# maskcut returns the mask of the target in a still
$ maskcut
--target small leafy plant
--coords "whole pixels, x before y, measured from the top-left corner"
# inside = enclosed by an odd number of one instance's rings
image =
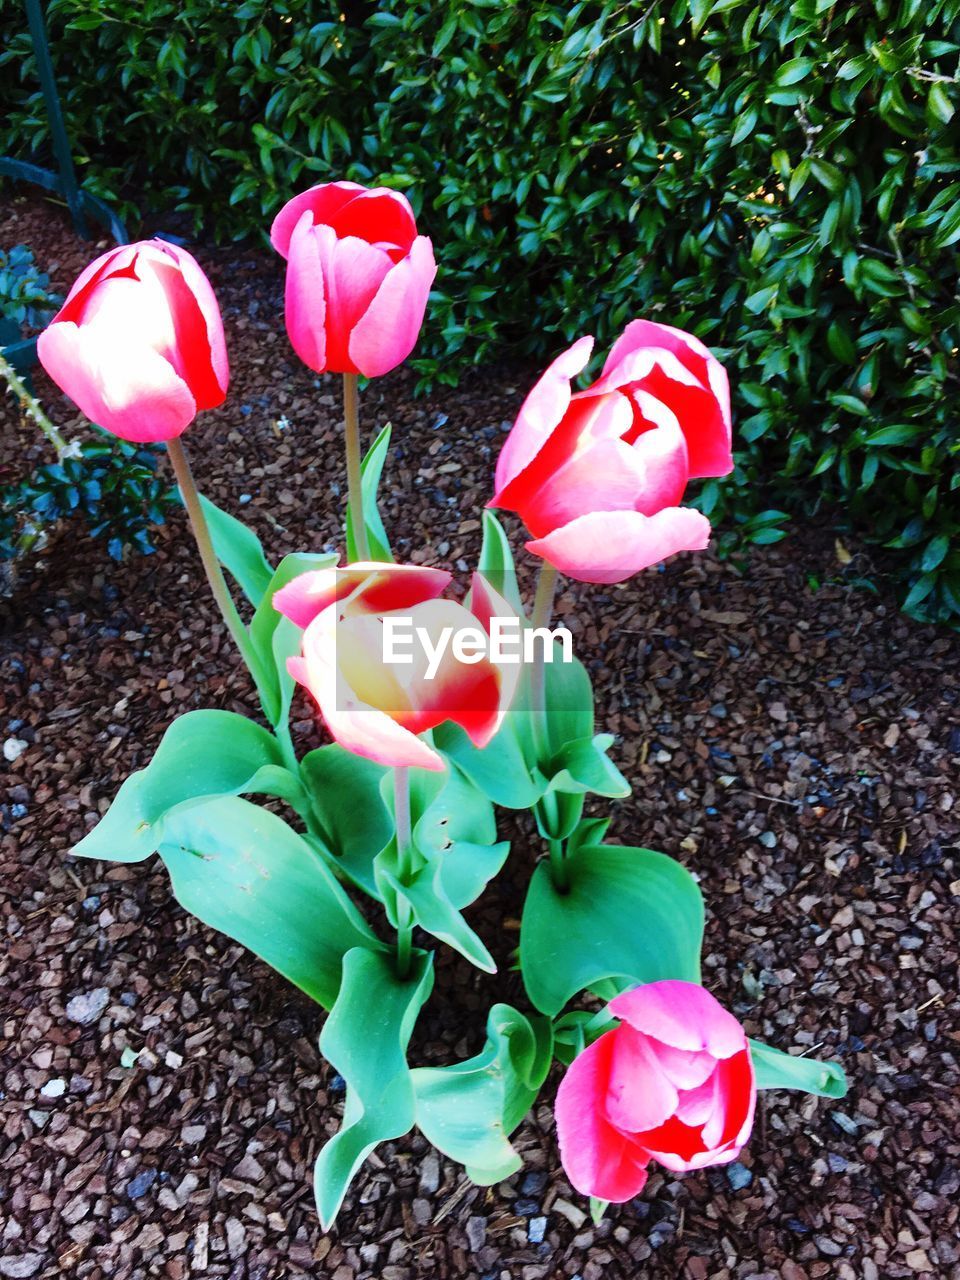
[[[56,311],[60,301],[57,295],[51,292],[49,276],[37,269],[31,250],[26,245],[17,245],[8,250],[0,249],[0,342],[12,343],[22,336],[23,329],[36,330],[43,327]]]
[[[690,478],[724,475],[733,464],[727,375],[711,351],[683,330],[639,319],[626,326],[592,384],[576,390],[593,342],[583,337],[554,360],[529,394],[500,455],[489,505],[519,513],[541,568],[532,603],[518,592],[511,544],[492,510],[484,511],[481,556],[462,600],[443,567],[395,563],[376,499],[391,440],[386,426],[361,460],[357,379],[394,369],[415,347],[435,269],[432,250],[403,195],[341,181],[304,191],[279,212],[271,237],[286,261],[286,325],[295,350],[312,369],[343,374],[347,484],[346,564],[335,555],[296,551],[274,565],[252,531],[197,493],[181,438],[200,410],[221,404],[229,389],[226,347],[216,297],[192,256],[159,240],[119,247],[99,260],[38,343],[43,365],[91,418],[126,440],[166,443],[214,596],[259,694],[263,723],[223,710],[194,710],[173,721],[148,765],[125,781],[103,819],[73,850],[79,856],[133,863],[158,854],[183,907],[252,950],[327,1011],[319,1049],[347,1086],[342,1125],[317,1156],[314,1191],[322,1224],[332,1225],[358,1169],[377,1145],[417,1128],[481,1186],[502,1181],[522,1164],[509,1138],[539,1096],[555,1059],[566,1069],[555,1108],[561,1161],[596,1215],[642,1190],[651,1161],[681,1172],[735,1159],[752,1132],[758,1089],[791,1088],[837,1098],[846,1090],[842,1069],[757,1043],[700,983],[704,906],[695,878],[674,858],[609,840],[610,818],[583,815],[586,797],[625,799],[631,788],[611,758],[614,738],[596,731],[590,676],[551,617],[560,573],[583,582],[617,583],[672,554],[707,546],[709,521],[681,501]],[[543,845],[523,903],[518,955],[525,1007],[491,1006],[482,1050],[466,1061],[439,1066],[411,1066],[407,1048],[432,989],[436,948],[449,946],[484,974],[497,968],[492,952],[465,914],[513,854],[497,834],[496,808],[532,813]],[[332,741],[300,755],[288,722],[297,684],[310,693]],[[225,574],[246,599],[251,621],[243,622]],[[281,800],[284,816],[248,797]]]

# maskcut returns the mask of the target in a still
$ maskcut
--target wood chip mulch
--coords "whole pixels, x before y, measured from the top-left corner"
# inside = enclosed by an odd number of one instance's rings
[[[842,1060],[853,1086],[842,1103],[766,1093],[752,1142],[737,1164],[680,1178],[658,1171],[641,1199],[615,1209],[595,1228],[559,1168],[550,1106],[555,1077],[517,1139],[525,1170],[491,1190],[476,1189],[417,1135],[381,1146],[357,1180],[334,1231],[322,1234],[312,1205],[311,1161],[340,1116],[344,1088],[316,1052],[322,1013],[254,958],[181,911],[156,860],[130,866],[91,864],[68,857],[131,770],[145,764],[174,715],[195,706],[255,711],[250,686],[206,594],[182,513],[159,533],[157,554],[115,565],[99,543],[71,529],[52,543],[0,614],[0,738],[6,748],[0,792],[0,1058],[0,1277],[282,1279],[300,1276],[386,1280],[680,1277],[697,1280],[960,1278],[960,1123],[958,999],[960,645],[955,635],[909,622],[888,599],[851,586],[871,566],[855,544],[839,555],[829,528],[808,528],[738,567],[709,555],[681,557],[616,589],[567,586],[559,607],[593,661],[599,724],[620,736],[613,754],[636,789],[615,811],[612,838],[673,853],[700,878],[709,907],[704,980],[762,1040]],[[222,300],[234,374],[228,405],[201,418],[186,439],[203,489],[255,526],[271,554],[337,545],[343,495],[339,387],[299,365],[282,330],[282,265],[262,250],[196,250]],[[497,450],[535,369],[481,369],[457,389],[416,400],[405,372],[378,381],[363,397],[366,431],[389,419],[395,426],[385,517],[399,555],[471,568]],[[503,821],[515,845],[500,886],[471,918],[502,964],[493,978],[446,957],[412,1049],[417,1061],[447,1062],[477,1050],[489,1004],[524,999],[510,963],[524,887],[539,849],[526,819]],[[0,243],[27,242],[63,290],[92,254],[52,207],[5,188]],[[8,400],[0,408],[3,462],[25,466],[45,455]],[[37,390],[68,434],[82,429],[70,406],[41,374]],[[305,702],[296,703],[297,738],[306,748],[320,741]]]

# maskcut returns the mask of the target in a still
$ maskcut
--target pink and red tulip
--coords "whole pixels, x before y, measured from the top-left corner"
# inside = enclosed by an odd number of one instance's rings
[[[383,622],[392,615],[412,619],[412,626],[425,628],[434,644],[443,628],[479,627],[489,637],[491,616],[509,617],[514,611],[477,573],[473,578],[469,607],[441,597],[452,576],[440,569],[369,562],[302,574],[274,595],[274,607],[304,629],[301,655],[287,661],[290,674],[311,693],[333,738],[348,750],[387,766],[413,766],[436,771],[445,769],[442,757],[418,735],[448,720],[459,724],[477,747],[486,746],[500,726],[512,697],[520,667],[494,663],[486,652],[476,664],[461,663],[448,647],[433,679],[426,679],[426,658],[417,645],[413,647],[411,664],[393,664],[384,661]]]
[[[271,243],[287,261],[285,300],[286,327],[292,344],[302,361],[317,372],[358,373],[368,377],[383,375],[406,360],[416,344],[436,268],[430,239],[418,234],[412,209],[403,194],[384,188],[368,189],[349,181],[320,184],[288,201],[271,225]]]
[[[616,997],[608,1008],[622,1023],[603,1035],[574,1060],[559,1087],[555,1109],[562,1164],[572,1184],[580,1192],[613,1202],[623,1202],[640,1193],[647,1179],[647,1163],[652,1159],[677,1172],[734,1161],[752,1132],[757,1088],[747,1039],[740,1023],[703,988],[693,983],[669,980],[641,986]]]
[[[573,392],[570,381],[586,367],[594,340],[585,336],[555,360],[530,392],[502,449],[496,469],[496,493],[489,505],[517,512],[533,537],[527,548],[578,580],[607,583],[619,582],[677,552],[704,549],[709,542],[710,524],[700,513],[679,505],[689,479],[727,474],[732,468],[730,399],[727,378],[722,366],[699,340],[672,327],[644,321],[630,323],[612,349],[599,379],[585,391]]]
[[[61,310],[38,339],[38,356],[46,372],[92,422],[126,440],[138,443],[164,441],[180,436],[200,410],[217,407],[224,401],[230,377],[221,315],[212,287],[196,261],[186,250],[161,240],[149,240],[113,249],[90,264],[76,280]]]

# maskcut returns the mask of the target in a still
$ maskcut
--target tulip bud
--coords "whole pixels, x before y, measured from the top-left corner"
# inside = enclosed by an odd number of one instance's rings
[[[224,401],[230,377],[221,315],[213,290],[194,258],[184,249],[157,239],[115,248],[89,265],[79,276],[59,313],[38,339],[38,357],[47,373],[93,423],[124,439],[136,443],[165,441],[180,436],[200,410],[216,407]]]
[[[287,332],[298,356],[314,371],[381,376],[405,361],[416,345],[436,267],[430,240],[418,234],[412,209],[403,194],[384,188],[370,189],[345,181],[319,185],[291,199],[280,211],[271,227],[271,243],[287,261],[285,309]]]
[[[562,1163],[573,1185],[582,1193],[621,1203],[640,1193],[647,1179],[646,1164],[652,1159],[676,1172],[734,1161],[750,1135],[755,1111],[756,1085],[748,1041],[740,1024],[712,995],[695,983],[666,980],[631,989],[612,1000],[608,1010],[622,1021],[575,1058],[559,1087],[555,1111]]]

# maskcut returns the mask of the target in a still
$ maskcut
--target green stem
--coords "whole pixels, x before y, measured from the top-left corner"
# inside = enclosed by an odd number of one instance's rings
[[[545,764],[550,753],[546,719],[544,654],[544,644],[537,644],[534,649],[534,658],[531,673],[531,706],[533,735],[539,761]],[[560,572],[544,560],[540,569],[530,624],[534,630],[548,627],[552,616],[553,605]]]
[[[531,672],[531,706],[533,738],[538,763],[546,767],[551,755],[546,709],[544,644],[537,644],[534,649],[533,666]],[[549,627],[559,578],[559,570],[544,560],[540,568],[531,620],[533,629]],[[566,858],[564,840],[548,838],[551,879],[558,893],[566,893],[569,889],[569,870]],[[537,804],[541,817],[548,830],[551,819],[556,818],[556,804],[553,795],[544,795]]]
[[[358,561],[367,561],[371,558],[363,509],[359,409],[358,374],[343,373],[343,388],[348,496],[348,510],[350,515]]]
[[[187,512],[202,564],[215,600],[226,625],[255,681],[259,685],[259,663],[248,634],[232,598],[214,549],[209,529],[204,515],[195,481],[181,439],[173,438],[166,442],[171,463]]]
[[[31,418],[57,452],[58,458],[70,450],[70,446],[61,433],[45,413],[36,397],[31,394],[26,385],[6,358],[0,352],[0,375],[6,382],[11,392],[20,402],[23,412]]]
[[[562,894],[569,891],[569,866],[565,852],[564,840],[548,839],[549,852],[550,874],[555,888]]]
[[[411,859],[412,843],[409,774],[409,766],[396,766],[394,770],[394,804],[397,846],[397,877],[401,884],[405,884],[412,871]],[[410,904],[401,893],[397,900],[397,974],[402,980],[408,976],[410,963],[413,927]]]

